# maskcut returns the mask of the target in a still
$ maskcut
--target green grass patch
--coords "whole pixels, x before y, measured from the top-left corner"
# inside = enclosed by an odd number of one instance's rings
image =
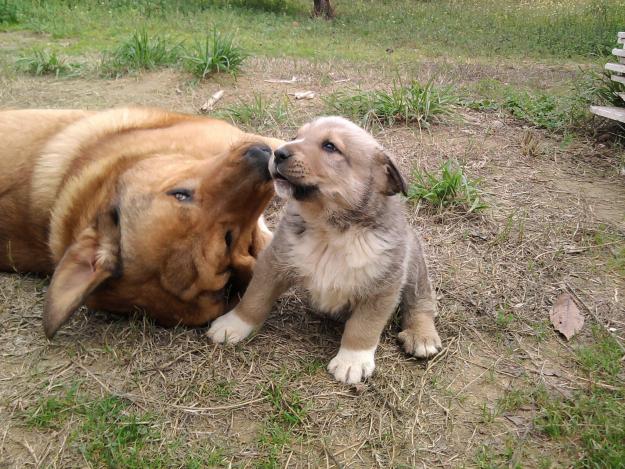
[[[450,87],[436,87],[431,82],[424,85],[414,81],[409,85],[405,86],[396,82],[390,90],[339,92],[333,93],[324,100],[329,112],[337,113],[359,122],[366,127],[376,124],[385,125],[393,125],[397,123],[424,125],[439,120],[444,116],[451,114],[454,104],[458,103],[458,98],[453,94]]]
[[[308,406],[297,391],[289,389],[287,384],[289,379],[294,376],[292,371],[284,369],[274,375],[270,383],[265,387],[263,391],[272,407],[272,411],[270,415],[265,421],[257,443],[262,452],[262,456],[256,460],[254,467],[261,469],[275,469],[280,467],[279,457],[285,447],[290,445],[297,437],[295,433],[304,422],[308,414]]]
[[[449,160],[442,165],[438,174],[418,169],[413,172],[413,180],[408,189],[408,199],[414,201],[424,201],[439,210],[450,208],[459,208],[469,213],[482,210],[487,207],[482,199],[478,181],[469,178],[464,172],[463,168],[455,160]]]
[[[622,361],[624,353],[616,339],[602,328],[598,326],[593,326],[592,331],[594,342],[590,345],[581,347],[577,352],[578,359],[583,369],[588,372],[591,378],[605,379],[611,382],[617,382],[619,374],[622,368]]]
[[[282,99],[272,101],[262,97],[260,94],[255,94],[251,100],[241,100],[237,103],[228,106],[215,112],[216,117],[227,119],[238,125],[244,126],[258,131],[264,129],[274,128],[283,125],[288,122],[290,118],[289,107],[289,101],[286,96]]]
[[[51,34],[55,37],[75,37],[79,39],[73,46],[81,53],[104,47],[118,37],[142,27],[165,34],[184,34],[188,40],[206,32],[206,24],[227,25],[228,29],[241,31],[241,46],[253,53],[274,56],[295,56],[327,60],[339,58],[350,60],[405,62],[423,56],[536,58],[543,60],[547,58],[591,57],[608,54],[615,43],[616,32],[625,24],[625,11],[620,0],[577,0],[572,2],[540,0],[533,2],[501,2],[496,0],[382,1],[357,0],[337,4],[337,17],[333,22],[309,18],[312,4],[309,0],[218,0],[210,2],[203,0],[45,0],[22,0],[19,4],[21,23],[15,27]],[[389,47],[395,51],[389,55],[386,51]]]
[[[156,35],[152,36],[145,30],[134,32],[130,37],[121,44],[113,51],[105,53],[100,65],[100,70],[102,75],[107,76],[118,77],[131,72],[142,70],[152,70],[177,63],[182,55],[183,49],[181,44],[171,44],[167,38]]]
[[[80,65],[68,63],[66,58],[59,55],[55,51],[39,48],[34,48],[23,54],[17,59],[15,64],[18,71],[35,76],[52,75],[56,77],[77,75],[80,69]]]
[[[611,383],[611,389],[592,384],[586,391],[578,391],[571,399],[556,399],[545,397],[537,401],[541,409],[535,423],[540,430],[553,439],[573,442],[576,452],[574,458],[576,467],[591,468],[602,468],[621,467],[625,458],[625,390],[623,384],[623,352],[614,338],[596,325],[593,329],[593,342],[577,349],[577,358],[583,370],[587,372],[592,382],[601,381]]]
[[[283,381],[278,378],[271,383],[265,390],[265,394],[274,409],[273,420],[282,425],[288,427],[296,426],[302,424],[307,415],[308,411],[307,407],[298,392],[294,391],[288,389]]]
[[[0,24],[18,24],[18,13],[17,6],[11,2],[7,0],[0,0]]]
[[[57,388],[50,394],[44,396],[24,412],[24,421],[26,425],[41,429],[59,429],[65,426],[71,428],[67,442],[70,450],[80,454],[90,467],[125,468],[154,468],[187,467],[191,468],[208,467],[224,464],[224,452],[218,447],[187,448],[177,439],[167,441],[162,433],[158,418],[154,414],[134,411],[130,402],[122,398],[110,395],[96,398],[80,392],[80,382],[67,387]]]
[[[212,32],[206,36],[204,40],[195,44],[194,50],[184,56],[185,68],[194,75],[199,78],[203,79],[212,74],[222,72],[227,72],[236,75],[247,55],[243,49],[235,44],[233,35],[219,33],[214,27]]]

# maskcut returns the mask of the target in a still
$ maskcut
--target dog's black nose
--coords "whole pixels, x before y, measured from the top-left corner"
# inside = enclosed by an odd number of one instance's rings
[[[276,162],[277,163],[279,163],[286,160],[292,156],[292,155],[287,149],[283,148],[279,148],[274,151],[274,154]]]
[[[257,168],[264,179],[268,180],[271,178],[268,165],[272,152],[271,148],[269,146],[260,144],[250,146],[245,153],[245,160],[253,167]]]

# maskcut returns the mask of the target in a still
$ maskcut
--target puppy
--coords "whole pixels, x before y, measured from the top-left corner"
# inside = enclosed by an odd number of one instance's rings
[[[227,298],[237,299],[249,282],[256,257],[270,240],[259,218],[275,192],[267,165],[274,149],[284,142],[248,133],[220,120],[144,108],[122,108],[99,112],[75,110],[17,110],[0,112],[0,236],[0,271],[35,272],[52,276],[43,311],[44,332],[50,338],[82,303],[91,308],[125,313],[140,308],[162,325],[203,325],[234,306]]]
[[[259,257],[250,285],[237,307],[211,324],[208,334],[213,341],[235,343],[245,338],[266,319],[276,298],[293,284],[298,283],[306,289],[315,308],[333,317],[346,317],[346,323],[338,354],[329,362],[328,369],[338,381],[352,384],[370,376],[375,368],[374,355],[382,332],[398,305],[403,315],[403,329],[399,336],[405,351],[418,357],[436,355],[442,344],[435,327],[436,306],[421,243],[407,223],[404,212],[404,203],[396,194],[406,192],[405,181],[389,156],[373,137],[355,124],[340,117],[322,117],[302,127],[294,140],[275,150],[269,164],[277,194],[289,201],[270,246]]]

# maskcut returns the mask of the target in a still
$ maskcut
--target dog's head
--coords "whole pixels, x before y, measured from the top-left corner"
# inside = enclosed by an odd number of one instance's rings
[[[203,160],[178,154],[151,155],[126,168],[114,181],[114,199],[107,209],[99,212],[94,222],[69,245],[57,266],[50,285],[44,310],[44,330],[50,338],[79,306],[85,303],[90,307],[115,311],[128,311],[129,305],[135,305],[163,324],[201,325],[223,313],[227,305],[227,292],[232,289],[231,296],[236,298],[236,290],[243,290],[249,281],[256,256],[267,240],[258,228],[258,219],[274,193],[267,164],[273,150],[264,143],[247,141],[236,144],[222,155]]]
[[[295,139],[276,149],[269,165],[277,193],[282,197],[292,197],[301,202],[322,203],[325,210],[354,210],[373,194],[387,196],[406,192],[405,181],[392,160],[379,143],[367,132],[355,124],[343,118],[331,116],[318,118],[300,128]]]

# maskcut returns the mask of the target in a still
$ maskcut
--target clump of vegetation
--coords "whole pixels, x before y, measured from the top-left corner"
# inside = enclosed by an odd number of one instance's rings
[[[509,89],[502,106],[503,108],[509,111],[512,115],[533,125],[550,130],[557,130],[568,126],[575,120],[575,114],[572,113],[572,103],[568,103],[564,101],[556,96],[550,94],[522,92]]]
[[[581,452],[577,466],[587,468],[610,467],[620,467],[625,459],[625,404],[625,387],[623,387],[623,351],[616,339],[597,325],[593,329],[593,344],[579,348],[576,353],[579,364],[591,379],[591,385],[587,390],[578,392],[571,399],[542,399],[536,403],[541,409],[536,420],[537,427],[550,437],[557,439],[563,438],[577,443],[575,452]],[[600,386],[594,383],[608,383]]]
[[[288,121],[289,117],[289,111],[288,98],[272,102],[265,99],[259,94],[255,94],[251,101],[243,101],[225,108],[215,114],[222,118],[229,119],[234,123],[256,129],[263,129],[278,126]]]
[[[458,102],[458,98],[452,93],[450,87],[436,87],[430,82],[424,85],[414,81],[408,87],[395,83],[390,91],[379,90],[375,91],[337,92],[325,99],[326,104],[331,112],[337,112],[354,120],[360,121],[364,126],[368,126],[372,123],[378,123],[382,125],[392,125],[396,123],[415,123],[419,125],[426,125],[430,122],[451,113],[454,105]]]
[[[414,180],[408,190],[408,199],[415,201],[423,200],[440,210],[446,208],[458,207],[465,210],[469,213],[481,210],[487,207],[481,198],[481,193],[478,182],[467,177],[462,167],[455,160],[449,160],[441,166],[439,174],[434,174],[424,170],[416,170],[413,174]]]
[[[182,54],[183,50],[181,44],[170,45],[169,41],[165,38],[158,36],[150,37],[147,31],[143,30],[135,33],[112,52],[106,53],[102,60],[100,68],[103,75],[116,77],[133,71],[144,70],[152,70],[160,67],[174,64],[178,62]]]
[[[619,106],[625,106],[625,101],[620,97],[618,93],[625,93],[625,84],[612,80],[610,72],[605,70],[598,72],[595,70],[590,70],[582,74],[575,87],[575,92],[589,104]]]
[[[185,68],[196,76],[203,79],[209,75],[214,73],[225,72],[235,74],[239,71],[241,66],[248,54],[234,43],[234,37],[230,35],[224,35],[213,29],[211,33],[207,35],[204,41],[196,43],[192,52],[184,57],[185,64]]]
[[[36,76],[49,75],[53,75],[57,77],[78,74],[79,66],[75,64],[69,64],[66,59],[60,56],[56,52],[40,48],[34,48],[19,57],[16,62],[16,66],[19,71]]]
[[[272,413],[264,423],[263,428],[258,440],[259,447],[263,450],[264,456],[259,459],[255,467],[270,468],[279,467],[279,456],[285,446],[290,445],[296,436],[294,433],[304,422],[308,414],[308,405],[297,391],[288,389],[286,380],[291,373],[283,371],[275,375],[270,383],[264,390],[264,394],[272,407]]]
[[[81,383],[75,383],[42,397],[24,413],[25,423],[32,427],[42,429],[58,429],[65,425],[71,425],[72,429],[67,439],[68,447],[80,453],[82,458],[92,467],[126,468],[183,467],[195,468],[220,466],[224,464],[223,451],[219,448],[194,448],[187,451],[180,452],[181,442],[175,440],[162,444],[163,437],[155,416],[147,413],[136,413],[132,408],[131,403],[122,398],[111,395],[95,398],[80,392]]]
[[[0,24],[18,24],[18,17],[17,6],[7,0],[3,0],[5,1],[0,1]]]

